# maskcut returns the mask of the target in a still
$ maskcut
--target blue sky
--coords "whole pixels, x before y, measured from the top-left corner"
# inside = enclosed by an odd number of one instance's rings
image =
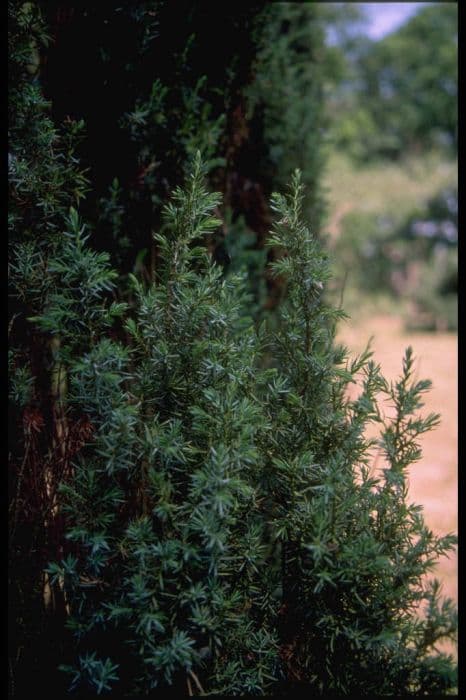
[[[425,5],[430,3],[419,2],[397,3],[361,3],[368,19],[367,32],[370,37],[376,40],[381,38],[388,33],[395,30]]]

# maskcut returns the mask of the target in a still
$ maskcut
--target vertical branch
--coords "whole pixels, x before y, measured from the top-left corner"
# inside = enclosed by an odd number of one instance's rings
[[[59,358],[60,344],[60,338],[56,336],[52,339],[50,344],[53,361],[51,376],[51,396],[53,421],[52,448],[49,459],[44,461],[44,472],[43,477],[45,485],[46,502],[44,506],[44,525],[46,541],[58,541],[57,533],[54,531],[58,524],[59,509],[57,500],[58,480],[61,474],[67,473],[67,439],[69,430],[65,413],[65,404],[67,389],[67,372]],[[45,573],[43,585],[43,598],[46,609],[56,610],[56,599],[47,573]],[[65,602],[65,595],[62,583],[61,586],[63,599]],[[58,470],[58,464],[62,464],[62,469]]]

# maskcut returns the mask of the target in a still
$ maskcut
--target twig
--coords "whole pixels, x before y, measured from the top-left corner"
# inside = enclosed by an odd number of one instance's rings
[[[9,336],[15,319],[21,314],[17,313],[13,315],[8,325],[8,338]]]
[[[340,293],[339,308],[342,310],[343,306],[344,295],[348,278],[349,274],[349,271],[347,267],[345,268],[344,279],[341,288]]]
[[[30,447],[31,438],[27,438],[25,452],[23,460],[19,470],[15,496],[10,507],[13,507],[14,503],[14,512],[12,534],[12,539],[16,529],[18,517],[18,505],[24,472],[25,466],[28,459]]]
[[[188,671],[189,674],[193,679],[196,684],[197,687],[202,695],[204,695],[205,694],[201,684],[196,674],[191,670]]]

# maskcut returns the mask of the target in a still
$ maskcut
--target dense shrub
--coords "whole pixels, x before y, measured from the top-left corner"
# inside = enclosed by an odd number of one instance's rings
[[[175,3],[139,1],[117,5],[84,3],[66,8],[59,2],[41,3],[53,39],[42,53],[41,81],[58,123],[68,115],[85,122],[87,130],[78,150],[81,161],[88,168],[93,186],[81,208],[91,228],[95,247],[109,252],[120,273],[143,271],[149,278],[157,264],[157,248],[151,233],[160,227],[162,207],[171,190],[182,183],[189,160],[198,148],[207,169],[210,187],[222,193],[217,214],[224,222],[211,243],[216,249],[217,260],[228,266],[228,246],[254,251],[262,251],[271,221],[269,198],[273,190],[283,187],[294,167],[300,167],[307,190],[306,213],[311,216],[317,232],[322,222],[324,203],[320,185],[323,163],[322,139],[326,124],[322,99],[327,65],[323,11],[316,5],[249,3],[247,7],[185,2]],[[267,280],[266,299],[262,299],[259,290],[262,271],[253,261],[249,272],[257,271],[252,288],[255,306],[274,305],[279,297],[279,281]]]
[[[451,601],[440,602],[438,584],[424,580],[439,555],[453,549],[453,536],[437,537],[424,525],[420,507],[407,502],[406,468],[420,457],[418,437],[435,426],[439,416],[418,416],[429,381],[413,381],[413,356],[408,348],[399,382],[388,384],[367,352],[350,361],[345,349],[334,344],[335,325],[342,313],[324,304],[322,291],[329,274],[327,257],[301,218],[302,188],[296,173],[290,195],[272,198],[277,217],[270,243],[287,252],[272,268],[288,280],[278,329],[259,329],[240,312],[244,285],[241,277],[225,278],[199,241],[219,223],[212,215],[219,200],[204,189],[199,159],[184,190],[177,190],[165,210],[165,226],[157,237],[164,263],[156,281],[147,287],[135,279],[137,315],[125,323],[132,340],[127,348],[102,339],[74,365],[69,406],[79,406],[93,426],[93,436],[74,463],[74,475],[61,487],[71,553],[47,569],[55,582],[62,582],[71,614],[68,624],[76,642],[77,661],[64,664],[74,686],[144,695],[156,687],[191,693],[271,694],[302,684],[314,693],[409,694],[444,692],[456,685],[453,660],[433,650],[438,639],[455,635],[455,612]],[[393,419],[384,416],[375,397],[381,391],[396,409]],[[384,468],[375,474],[371,468],[373,443],[384,455]],[[367,441],[364,429],[373,422],[380,424],[380,438]],[[361,394],[350,401],[346,389],[360,375]],[[263,369],[264,352],[273,365]],[[415,611],[425,605],[424,618]]]
[[[268,270],[283,280],[277,322],[257,324],[250,318],[249,285],[243,272],[225,272],[210,251],[219,228],[220,195],[210,193],[206,183],[212,162],[202,168],[199,151],[188,167],[188,155],[198,147],[195,127],[179,167],[188,172],[186,187],[158,201],[163,214],[153,236],[158,256],[151,272],[130,276],[129,307],[118,300],[109,252],[90,247],[90,232],[77,211],[88,184],[75,155],[82,124],[70,119],[63,131],[54,126],[38,82],[38,47],[49,39],[34,3],[9,3],[11,72],[9,126],[10,218],[10,414],[12,445],[10,452],[10,694],[24,696],[28,682],[61,697],[67,692],[55,666],[67,671],[70,688],[84,693],[146,696],[156,689],[185,693],[280,694],[302,683],[312,693],[421,694],[455,689],[454,661],[434,648],[439,639],[455,637],[456,621],[452,601],[440,601],[438,584],[427,585],[424,575],[454,544],[454,537],[435,537],[424,524],[419,507],[407,503],[406,467],[420,457],[417,436],[435,426],[438,416],[418,417],[427,381],[412,382],[412,353],[408,349],[399,383],[386,383],[367,351],[352,361],[333,339],[341,313],[326,303],[323,293],[329,276],[328,260],[316,236],[303,222],[303,189],[297,172],[289,194],[272,197],[270,246],[278,250]],[[111,197],[104,203],[110,223],[125,236],[123,183],[112,181]],[[385,458],[381,473],[371,474],[371,445],[363,431],[370,422],[380,423],[379,447]],[[135,12],[143,49],[152,42],[158,26],[145,5],[142,14],[124,5],[125,13]],[[385,418],[375,398],[381,391],[395,406],[395,418]],[[164,116],[158,103],[163,85],[150,92],[149,112]],[[360,376],[361,396],[350,400],[346,388]],[[302,14],[287,7],[292,25]],[[278,143],[282,135],[273,127],[270,138]],[[424,619],[415,613],[425,603]]]
[[[9,639],[10,646],[9,667],[11,692],[22,696],[30,674],[42,683],[46,677],[51,694],[62,689],[55,672],[57,660],[63,652],[62,623],[66,612],[60,591],[53,592],[44,571],[47,561],[63,554],[63,523],[57,503],[57,487],[71,469],[69,460],[86,438],[88,425],[81,415],[70,416],[65,408],[69,367],[75,358],[95,341],[100,329],[107,327],[122,310],[122,305],[105,303],[105,292],[112,288],[116,274],[108,268],[108,253],[96,253],[88,248],[75,210],[89,186],[74,152],[84,124],[68,119],[60,129],[54,126],[49,113],[50,105],[44,98],[38,81],[39,49],[49,38],[37,7],[32,3],[10,2],[8,8],[9,71],[8,152],[9,188],[9,429],[9,589],[10,604]]]

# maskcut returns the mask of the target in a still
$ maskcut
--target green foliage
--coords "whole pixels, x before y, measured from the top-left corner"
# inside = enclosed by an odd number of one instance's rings
[[[458,327],[458,254],[457,249],[447,249],[443,246],[439,246],[432,256],[432,260],[423,263],[420,267],[419,284],[413,295],[416,309],[406,318],[408,327],[417,330],[433,330],[456,331]]]
[[[135,3],[112,7],[85,3],[73,9],[63,22],[60,3],[43,3],[44,12],[55,33],[56,41],[44,53],[46,64],[41,77],[47,93],[52,96],[55,114],[59,117],[71,113],[81,115],[86,121],[87,134],[79,149],[80,159],[89,165],[93,175],[93,187],[84,204],[83,213],[92,227],[96,248],[111,251],[112,261],[122,273],[134,272],[135,265],[151,275],[156,262],[157,253],[151,233],[160,227],[162,207],[170,191],[183,181],[186,165],[199,149],[211,179],[224,187],[226,160],[236,135],[231,132],[230,119],[250,78],[251,65],[257,46],[253,36],[264,2],[249,3],[248,8],[215,6],[209,9],[209,24],[205,20],[205,8],[185,2],[179,8],[163,1],[149,3],[139,0]],[[118,202],[116,201],[115,178],[118,182]],[[72,94],[66,89],[69,84],[73,85]]]
[[[241,271],[246,274],[246,281],[250,297],[246,312],[256,319],[261,318],[264,314],[264,308],[267,297],[267,290],[265,274],[267,259],[267,253],[265,249],[259,247],[256,235],[248,228],[243,217],[239,217],[235,222],[231,222],[231,216],[228,211],[225,217],[225,223],[228,233],[225,239],[225,246],[228,258],[226,268],[227,274],[236,273]]]
[[[458,238],[457,193],[454,188],[442,190],[423,205],[403,216],[362,212],[353,212],[344,217],[342,231],[335,248],[339,278],[349,277],[349,281],[363,293],[384,293],[393,298],[411,302],[412,308],[406,319],[408,326],[414,328],[453,330],[457,328],[457,286],[458,267],[457,256]]]
[[[54,256],[48,264],[46,271],[49,286],[47,299],[42,316],[27,319],[36,323],[38,328],[53,335],[59,334],[69,350],[74,350],[77,343],[86,344],[94,340],[96,329],[101,331],[103,327],[110,325],[126,308],[125,304],[113,302],[108,309],[100,305],[101,298],[113,289],[117,273],[108,267],[109,255],[105,253],[98,253],[85,246],[89,236],[84,235],[85,228],[80,223],[76,209],[71,207],[69,216],[64,222],[69,230],[64,232],[60,244],[60,248],[54,250]]]
[[[455,612],[451,601],[440,602],[438,583],[426,584],[424,576],[455,543],[453,536],[437,537],[424,525],[420,507],[407,502],[406,468],[420,458],[419,436],[436,426],[438,415],[419,416],[428,381],[413,382],[413,350],[407,349],[400,380],[389,385],[367,351],[350,361],[344,348],[334,344],[335,324],[343,314],[324,303],[323,290],[330,273],[326,254],[301,218],[303,193],[299,173],[294,174],[290,195],[273,195],[272,206],[277,216],[269,243],[284,252],[271,269],[288,280],[277,327],[256,329],[243,311],[245,282],[241,275],[225,277],[200,243],[219,223],[213,216],[219,198],[205,189],[199,155],[184,190],[177,189],[164,209],[164,225],[157,237],[163,263],[149,287],[133,277],[137,314],[127,318],[128,348],[103,339],[73,368],[70,403],[86,413],[94,426],[93,437],[74,465],[74,476],[60,489],[75,557],[49,566],[49,574],[63,585],[72,612],[67,624],[76,642],[78,661],[66,664],[76,686],[145,696],[156,687],[191,693],[272,694],[299,682],[314,693],[409,694],[444,692],[456,684],[453,659],[434,651],[437,640],[455,635]],[[380,391],[393,406],[395,417],[385,418],[376,397]],[[378,447],[385,466],[375,474],[370,467],[373,446]],[[362,392],[350,401],[345,389],[360,377]],[[365,428],[374,422],[380,426],[379,439],[366,439]],[[424,618],[414,610],[427,603]],[[260,367],[266,354],[270,367]]]
[[[338,91],[339,98],[332,97],[333,108],[344,114],[335,123],[335,142],[359,161],[376,158],[388,158],[399,159],[408,152],[438,148],[450,154],[457,149],[457,7],[455,3],[435,3],[421,9],[399,29],[376,42],[362,41],[357,52],[347,53],[351,66]]]
[[[75,251],[70,249],[70,244],[64,244],[61,233],[71,206],[77,205],[86,192],[87,184],[83,171],[79,169],[74,153],[83,128],[83,122],[68,121],[61,132],[56,129],[47,113],[51,105],[44,99],[36,77],[38,49],[49,41],[41,14],[34,3],[9,2],[9,150],[8,157],[9,191],[9,283],[11,303],[10,343],[15,346],[14,363],[18,377],[27,373],[36,341],[24,338],[26,318],[41,315],[46,307],[55,309],[56,321],[49,320],[57,333],[62,316],[66,315],[70,300],[60,296],[63,286],[62,273],[70,264],[75,270],[78,263]],[[88,262],[81,261],[84,269]],[[29,383],[32,392],[33,379]],[[26,402],[21,398],[20,406]]]
[[[106,297],[113,290],[116,273],[108,268],[108,254],[90,251],[76,208],[87,190],[87,179],[76,158],[76,148],[83,131],[83,122],[68,119],[60,130],[55,127],[38,81],[39,52],[49,41],[42,15],[36,4],[15,1],[8,4],[9,76],[9,283],[10,305],[9,338],[9,409],[10,431],[9,469],[9,591],[11,604],[9,674],[11,694],[24,695],[29,678],[41,685],[46,682],[51,693],[60,695],[63,689],[55,671],[64,647],[64,636],[55,632],[63,605],[63,595],[59,589],[53,596],[43,570],[48,560],[63,555],[62,523],[56,500],[57,487],[69,470],[69,455],[77,451],[88,429],[81,416],[72,413],[66,403],[68,370],[83,350],[89,347],[123,310],[121,303],[108,304]]]
[[[415,328],[457,330],[458,323],[458,198],[456,188],[444,190],[428,201],[425,211],[417,213],[408,219],[400,233],[419,245],[416,239],[423,238],[423,247],[417,256],[420,260],[419,269],[419,280],[413,295],[416,309],[407,320],[409,326]]]
[[[266,404],[277,423],[270,442],[271,469],[268,474],[271,491],[276,494],[272,508],[274,528],[281,543],[284,599],[282,643],[287,647],[289,671],[320,693],[404,694],[421,692],[417,674],[431,663],[431,648],[426,641],[429,622],[421,622],[412,612],[416,602],[433,600],[421,577],[433,565],[432,551],[439,555],[452,547],[452,537],[436,538],[423,523],[419,507],[407,505],[406,467],[421,456],[416,438],[436,424],[437,415],[421,419],[416,412],[422,406],[421,397],[429,382],[412,383],[412,351],[408,348],[400,381],[389,386],[367,352],[341,369],[345,351],[333,344],[334,318],[339,314],[323,304],[321,287],[328,274],[328,266],[307,228],[300,222],[300,185],[296,180],[290,196],[273,200],[281,216],[272,241],[287,248],[288,257],[274,267],[277,272],[289,274],[289,293],[281,312],[282,327],[273,340],[280,376],[274,400]],[[380,437],[377,441],[387,464],[380,475],[370,474],[370,442],[364,438],[364,427],[371,422],[380,423]],[[384,417],[374,398],[380,390],[391,401],[397,414],[391,420]],[[354,401],[345,398],[345,386],[363,371],[362,394]],[[446,628],[454,629],[454,613],[449,610],[445,619]],[[449,671],[440,674],[438,687],[451,681]]]
[[[72,572],[57,568],[69,593],[72,612],[69,625],[82,650],[85,642],[112,666],[118,665],[122,690],[144,694],[158,685],[187,684],[183,674],[220,692],[261,690],[274,676],[276,640],[248,613],[264,554],[260,539],[263,526],[257,518],[253,480],[259,458],[254,439],[261,416],[254,394],[254,364],[258,350],[255,332],[240,313],[240,277],[223,278],[221,270],[212,264],[199,239],[219,224],[212,215],[219,198],[205,191],[198,159],[186,191],[176,190],[165,210],[165,227],[157,237],[164,263],[156,282],[147,288],[133,278],[139,315],[125,324],[134,344],[126,361],[123,349],[103,340],[74,367],[70,400],[87,413],[95,430],[84,461],[75,465],[75,478],[61,489],[70,525],[67,537],[78,546],[78,562]],[[85,672],[77,665],[74,678],[97,688],[102,668],[88,665]],[[264,654],[260,669],[252,668],[247,655]],[[101,626],[109,631],[97,647]],[[226,653],[230,667],[223,666]]]
[[[61,665],[61,670],[73,675],[70,689],[72,690],[85,679],[91,688],[95,690],[98,695],[103,691],[111,689],[111,682],[119,679],[115,672],[118,667],[114,665],[107,658],[104,663],[99,659],[95,659],[95,653],[91,653],[79,657],[79,670],[77,671],[65,665]]]
[[[214,242],[220,260],[226,238],[241,235],[240,218],[256,240],[256,249],[261,250],[270,225],[269,194],[283,187],[294,167],[301,167],[307,188],[307,212],[319,229],[325,209],[320,184],[323,162],[322,141],[325,124],[322,101],[325,78],[331,63],[324,39],[324,13],[318,5],[248,3],[247,7],[218,5],[209,9],[209,23],[202,6],[184,2],[179,8],[165,2],[139,2],[111,8],[83,3],[62,22],[59,2],[44,3],[44,10],[58,40],[43,52],[47,62],[41,78],[47,93],[52,96],[56,116],[75,114],[86,119],[86,136],[79,148],[80,158],[93,172],[93,188],[83,204],[83,214],[91,227],[95,248],[108,251],[120,274],[143,271],[149,280],[158,264],[158,250],[151,233],[160,228],[163,205],[171,190],[184,180],[186,165],[197,150],[201,151],[211,187],[223,192],[217,216],[224,220],[223,232]],[[262,286],[261,273],[251,259],[250,272],[256,275],[253,288]]]
[[[10,348],[8,353],[9,385],[9,398],[14,404],[20,408],[24,408],[30,401],[32,396],[32,388],[34,381],[30,366],[26,365],[15,367],[15,360],[19,353],[17,349]]]
[[[277,3],[267,8],[255,65],[256,76],[247,93],[249,98],[248,110],[261,114],[266,150],[263,168],[274,189],[279,191],[285,187],[290,173],[297,167],[301,170],[306,188],[306,214],[315,222],[316,230],[321,226],[324,205],[320,188],[320,178],[323,166],[322,134],[325,124],[323,101],[324,85],[327,77],[333,71],[332,54],[324,44],[325,10],[319,4]]]
[[[251,38],[243,64],[237,49],[216,36],[221,68],[211,84],[201,51],[188,80],[171,87],[160,76],[144,91],[135,78],[134,56],[119,55],[134,92],[112,115],[114,125],[123,111],[138,161],[150,185],[141,201],[114,169],[95,196],[113,241],[132,240],[131,220],[155,230],[151,275],[130,276],[132,307],[115,301],[117,276],[107,251],[93,250],[77,209],[87,186],[74,149],[83,123],[71,121],[63,135],[53,126],[37,80],[38,46],[48,38],[35,4],[9,3],[11,76],[10,143],[10,399],[12,403],[10,582],[14,627],[9,666],[12,693],[22,694],[29,677],[60,697],[66,692],[57,677],[67,676],[72,692],[145,696],[169,690],[186,694],[264,695],[291,691],[298,682],[312,693],[409,694],[450,691],[456,687],[455,663],[434,647],[443,638],[455,639],[456,615],[452,602],[440,600],[438,583],[426,584],[424,577],[439,556],[453,549],[454,537],[435,537],[424,524],[419,507],[407,502],[406,469],[421,456],[418,437],[435,426],[438,417],[418,415],[429,382],[413,382],[413,353],[408,349],[399,382],[388,385],[367,351],[352,361],[334,339],[336,323],[344,314],[326,301],[324,291],[331,271],[317,235],[303,223],[304,193],[299,173],[294,174],[290,194],[272,196],[273,227],[269,243],[276,251],[267,273],[282,279],[280,312],[273,323],[256,324],[250,316],[251,289],[259,300],[260,286],[247,281],[244,268],[264,268],[264,254],[233,259],[227,276],[208,250],[219,228],[221,196],[210,192],[205,179],[216,167],[224,100],[239,113],[260,38],[275,37],[279,45],[276,56],[263,42],[257,67],[263,82],[269,65],[275,87],[283,69],[291,96],[260,83],[253,112],[264,108],[266,140],[258,142],[265,160],[241,165],[244,121],[231,128],[225,149],[231,169],[225,176],[225,189],[253,173],[251,192],[261,191],[256,178],[266,160],[273,165],[266,192],[302,154],[292,145],[305,117],[319,125],[319,73],[305,63],[308,39],[314,52],[323,40],[312,8],[267,7],[260,21],[271,20],[263,34],[251,30],[257,13],[233,13],[233,26]],[[116,7],[110,21],[126,21],[138,51],[152,63],[151,48],[180,14],[166,4]],[[196,7],[187,13],[197,28],[196,40],[181,33],[173,62],[180,76],[207,31]],[[305,153],[317,157],[304,166],[304,182],[317,183],[319,161],[317,127],[305,140]],[[160,171],[147,143],[165,135],[171,137]],[[238,205],[231,220],[247,239],[256,230]],[[168,203],[162,189],[175,184],[196,150],[184,189],[176,186]],[[97,6],[77,15],[87,28],[108,9]],[[380,392],[393,404],[395,417],[386,419],[375,396]],[[384,461],[382,471],[371,474],[372,446],[377,444]],[[182,106],[171,134],[166,115],[181,94]],[[302,111],[297,97],[310,86],[315,109]],[[381,427],[376,444],[365,437],[365,428],[374,421]],[[319,203],[313,192],[305,205],[319,223]],[[150,201],[139,217],[126,216],[129,200],[137,207]],[[360,397],[348,399],[348,384],[361,381]],[[227,92],[216,92],[232,59]],[[290,49],[303,59],[296,71],[286,57]],[[98,43],[102,65],[112,56]],[[259,208],[261,232],[270,214]],[[415,606],[427,603],[424,618],[416,616]],[[282,109],[287,127],[281,134],[278,118]]]
[[[82,171],[77,168],[74,151],[83,128],[83,123],[68,120],[61,135],[47,115],[50,105],[44,98],[36,77],[39,47],[46,45],[49,40],[41,14],[34,3],[9,2],[9,23],[8,30],[9,52],[9,103],[8,107],[9,133],[8,173],[9,177],[9,234],[12,241],[33,238],[36,233],[38,239],[49,236],[59,228],[61,213],[84,196],[87,182]]]

